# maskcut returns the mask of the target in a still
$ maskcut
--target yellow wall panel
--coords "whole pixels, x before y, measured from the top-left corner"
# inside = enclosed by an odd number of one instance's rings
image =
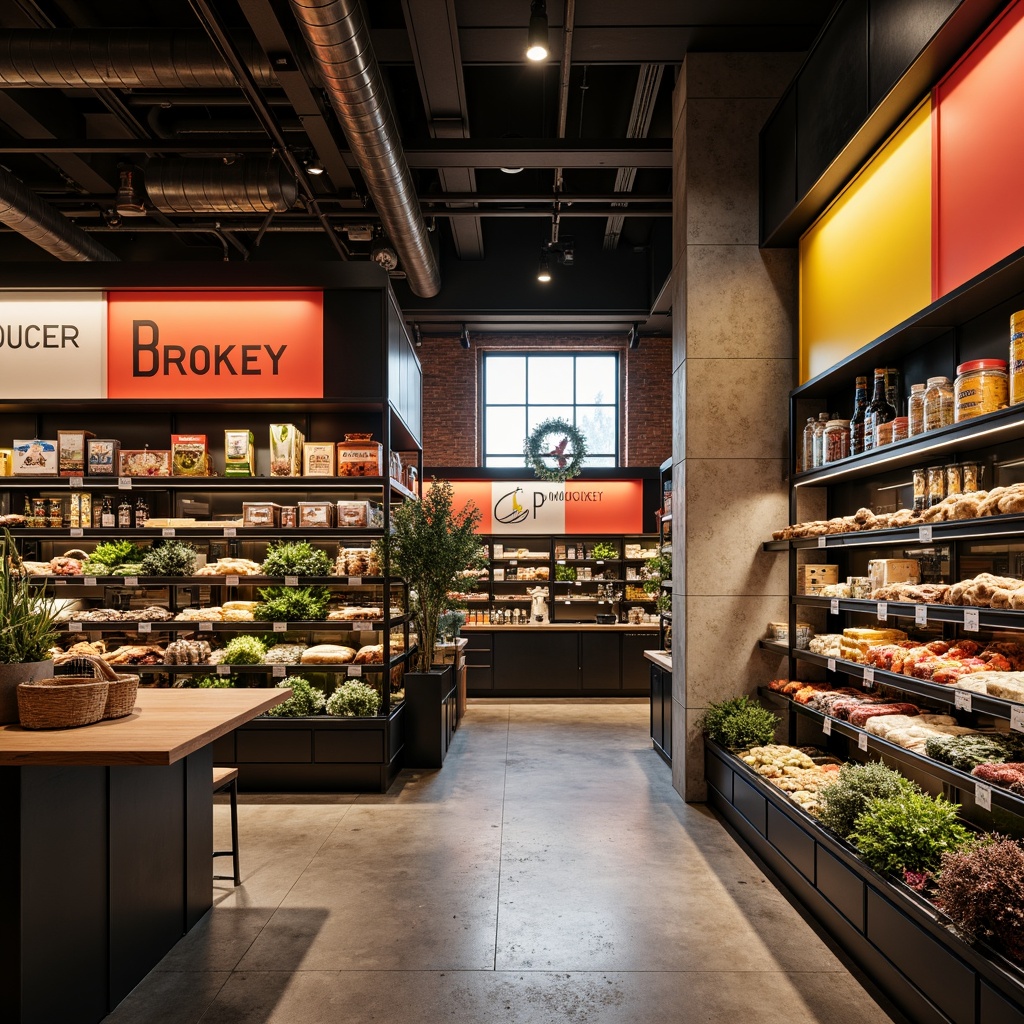
[[[805,233],[800,242],[800,379],[802,383],[822,372],[931,302],[932,144],[930,100],[925,102],[864,168],[830,208]]]

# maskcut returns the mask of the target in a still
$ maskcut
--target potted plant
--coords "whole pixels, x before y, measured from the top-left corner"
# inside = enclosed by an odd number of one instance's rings
[[[9,531],[5,529],[0,560],[0,671],[0,723],[18,722],[17,687],[19,683],[53,675],[53,662],[47,657],[58,636],[54,626],[56,612],[44,589],[33,587],[23,569],[20,557]]]

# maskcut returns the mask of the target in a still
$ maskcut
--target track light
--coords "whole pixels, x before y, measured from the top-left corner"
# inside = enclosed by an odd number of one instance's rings
[[[528,32],[528,47],[525,53],[528,59],[535,62],[546,61],[549,55],[548,42],[548,24],[545,0],[532,0]]]
[[[640,345],[639,323],[634,322],[627,336],[628,346],[629,349],[634,350],[638,349]]]
[[[324,168],[318,157],[312,156],[306,162],[306,170],[308,174],[316,176],[322,175],[324,172]]]
[[[466,324],[462,324],[462,329],[460,337],[460,344],[462,348],[468,350],[471,346],[470,334]]]
[[[414,341],[415,348],[422,348],[422,336],[420,327],[418,323],[413,323]]]
[[[541,254],[536,278],[538,282],[545,283],[549,283],[552,278],[550,263],[550,258],[547,250],[543,249]]]
[[[117,213],[123,217],[142,217],[146,215],[145,199],[135,177],[135,172],[131,169],[122,169],[120,173],[120,184],[116,195],[115,208]]]

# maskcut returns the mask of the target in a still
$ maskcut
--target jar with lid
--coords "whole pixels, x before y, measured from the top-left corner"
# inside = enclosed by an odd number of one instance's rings
[[[913,470],[913,510],[920,511],[929,507],[928,496],[927,474],[925,469],[921,468]]]
[[[1024,402],[1024,310],[1013,313],[1010,322],[1011,339],[1010,344],[1009,377],[1009,399],[1011,406]]]
[[[814,427],[816,421],[814,417],[808,417],[807,422],[802,432],[801,463],[802,471],[807,471],[813,468],[814,464],[813,459],[813,445]]]
[[[981,486],[983,475],[984,465],[978,462],[966,462],[962,464],[963,484],[963,493],[970,493],[977,492]]]
[[[812,467],[816,468],[823,465],[824,434],[826,425],[829,420],[829,413],[820,413],[817,421],[814,423],[812,441]]]
[[[874,430],[873,448],[877,449],[892,443],[893,439],[893,432],[894,420],[886,422],[881,422],[876,419]]]
[[[948,378],[943,376],[928,378],[924,404],[924,413],[925,431],[929,431],[952,425],[954,421],[954,389]]]
[[[955,384],[955,405],[954,414],[955,422],[960,422],[1007,407],[1009,399],[1009,387],[1006,361],[997,359],[981,359],[963,363],[958,366]]]
[[[908,436],[909,422],[909,417],[897,417],[892,422],[892,442],[906,440]]]
[[[924,404],[927,385],[922,383],[912,385],[911,392],[908,403],[908,436],[912,437],[924,432]]]
[[[945,467],[945,484],[947,496],[952,495],[963,494],[963,480],[962,467],[957,464],[952,464]]]
[[[946,497],[945,490],[945,478],[944,467],[940,466],[934,466],[927,469],[928,503],[929,507],[939,504]]]
[[[823,464],[830,464],[850,456],[850,443],[851,433],[849,420],[835,419],[827,422],[823,437]]]

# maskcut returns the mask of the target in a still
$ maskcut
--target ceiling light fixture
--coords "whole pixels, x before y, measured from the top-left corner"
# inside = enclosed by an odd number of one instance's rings
[[[631,350],[639,349],[640,343],[639,323],[634,322],[627,336],[628,344],[628,348]]]
[[[471,346],[471,340],[469,331],[465,323],[463,323],[460,338],[460,344],[462,348],[468,350]]]
[[[137,185],[133,169],[122,169],[120,173],[120,184],[116,194],[115,209],[122,217],[142,217],[146,216],[145,200],[141,190]]]
[[[552,278],[549,253],[545,247],[541,252],[536,278],[539,283],[549,283]]]
[[[316,176],[322,175],[324,172],[324,168],[319,159],[314,156],[306,161],[306,169],[308,174]]]
[[[382,233],[374,243],[370,252],[370,259],[387,272],[393,272],[397,267],[399,262],[397,253],[387,238]]]
[[[545,0],[532,0],[528,32],[528,46],[525,54],[530,61],[541,62],[547,60],[549,55],[548,42],[548,24]]]

